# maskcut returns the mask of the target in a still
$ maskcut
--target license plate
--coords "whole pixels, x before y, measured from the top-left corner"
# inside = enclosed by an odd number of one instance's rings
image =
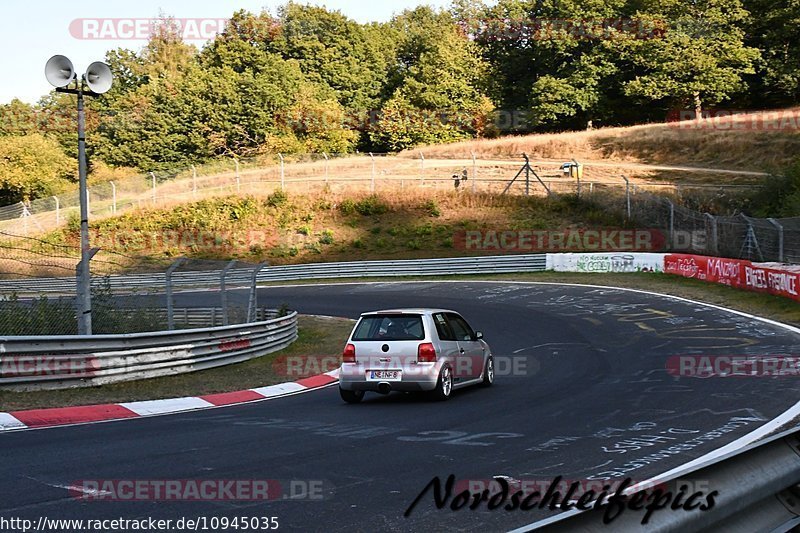
[[[401,381],[402,377],[402,371],[396,370],[375,370],[367,372],[367,381]]]

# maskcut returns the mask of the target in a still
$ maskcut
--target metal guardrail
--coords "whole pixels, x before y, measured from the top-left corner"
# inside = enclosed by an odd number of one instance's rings
[[[258,282],[348,278],[458,275],[496,273],[542,272],[546,270],[546,254],[497,256],[385,261],[364,261],[275,266],[266,268],[260,272],[257,278]],[[62,294],[70,294],[75,292],[75,277],[13,280],[0,280],[0,291],[23,294],[48,292]],[[153,289],[160,290],[166,285],[165,273],[150,273],[108,277],[108,287],[114,291]],[[172,283],[175,288],[196,288],[215,287],[219,285],[221,270],[175,272],[172,276]],[[226,287],[238,287],[249,286],[251,281],[250,271],[232,270],[226,280]]]
[[[669,493],[674,497],[684,486],[690,494],[697,490],[706,492],[717,491],[714,508],[703,510],[696,508],[690,511],[669,507],[671,501],[662,506],[659,511],[652,514],[646,526],[641,523],[645,510],[634,511],[626,508],[611,524],[603,524],[604,506],[598,510],[570,511],[516,530],[510,533],[522,533],[533,530],[551,533],[579,531],[587,533],[598,533],[612,531],[678,532],[683,531],[724,531],[728,533],[749,533],[754,531],[787,532],[800,525],[800,431],[792,429],[750,445],[694,471],[675,475],[672,479],[647,490],[649,496],[661,491],[653,500],[648,500],[645,505]]]
[[[21,390],[58,389],[101,385],[110,383],[185,373],[241,362],[283,349],[297,339],[297,312],[285,316],[257,323],[201,329],[121,335],[29,337],[0,337],[0,389]]]

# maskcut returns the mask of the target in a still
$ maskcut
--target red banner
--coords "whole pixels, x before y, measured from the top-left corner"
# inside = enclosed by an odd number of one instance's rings
[[[665,273],[717,283],[752,291],[765,292],[794,299],[800,301],[800,273],[759,266],[749,261],[682,254],[667,254],[665,258]]]

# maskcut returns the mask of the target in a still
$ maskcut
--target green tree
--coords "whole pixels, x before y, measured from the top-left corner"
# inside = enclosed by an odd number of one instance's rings
[[[77,170],[77,163],[65,155],[56,141],[37,133],[26,135],[0,137],[0,201],[3,205],[16,202],[30,200],[59,193],[73,181]]]
[[[402,13],[391,22],[402,37],[397,50],[396,71],[392,74],[397,87],[382,109],[380,119],[370,135],[373,142],[380,149],[400,150],[420,144],[447,142],[485,133],[485,126],[494,106],[484,92],[487,81],[487,66],[481,58],[476,45],[469,41],[448,13],[424,7]]]
[[[800,40],[797,35],[800,22],[800,2],[793,0],[744,0],[744,7],[751,12],[747,32],[746,43],[761,50],[763,59],[753,85],[758,94],[753,98],[769,105],[794,105],[800,102]]]
[[[635,17],[643,26],[665,25],[665,31],[657,39],[629,39],[621,48],[622,55],[641,70],[640,74],[624,84],[627,94],[649,100],[667,100],[680,105],[691,105],[699,117],[704,107],[716,104],[747,88],[742,76],[754,73],[754,64],[759,58],[759,51],[744,44],[744,28],[749,16],[739,0],[700,0],[689,3],[679,0],[648,0]]]

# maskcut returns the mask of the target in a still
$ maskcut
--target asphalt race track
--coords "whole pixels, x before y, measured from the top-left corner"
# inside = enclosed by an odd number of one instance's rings
[[[311,531],[498,531],[512,529],[552,515],[547,511],[438,510],[429,492],[406,519],[403,512],[434,476],[484,480],[500,474],[519,480],[549,480],[559,475],[572,480],[629,477],[639,481],[658,475],[744,436],[794,406],[800,399],[797,378],[675,378],[666,372],[667,357],[679,355],[753,355],[798,354],[800,338],[780,327],[705,306],[624,290],[527,284],[418,282],[279,287],[260,290],[260,304],[274,306],[287,302],[301,313],[356,317],[363,311],[410,306],[444,307],[459,310],[476,329],[483,331],[496,356],[510,362],[505,370],[499,365],[495,387],[457,391],[447,403],[430,402],[409,394],[369,395],[361,405],[345,405],[335,387],[261,403],[176,415],[81,426],[0,434],[0,517],[98,519],[263,516],[278,516],[281,529]],[[280,499],[269,502],[132,502],[80,501],[69,496],[67,486],[84,479],[129,480],[243,479],[280,480],[285,493],[292,481],[321,488],[321,499]],[[219,295],[206,292],[177,295],[176,306],[211,305]],[[683,453],[642,459],[665,447],[690,442]]]

